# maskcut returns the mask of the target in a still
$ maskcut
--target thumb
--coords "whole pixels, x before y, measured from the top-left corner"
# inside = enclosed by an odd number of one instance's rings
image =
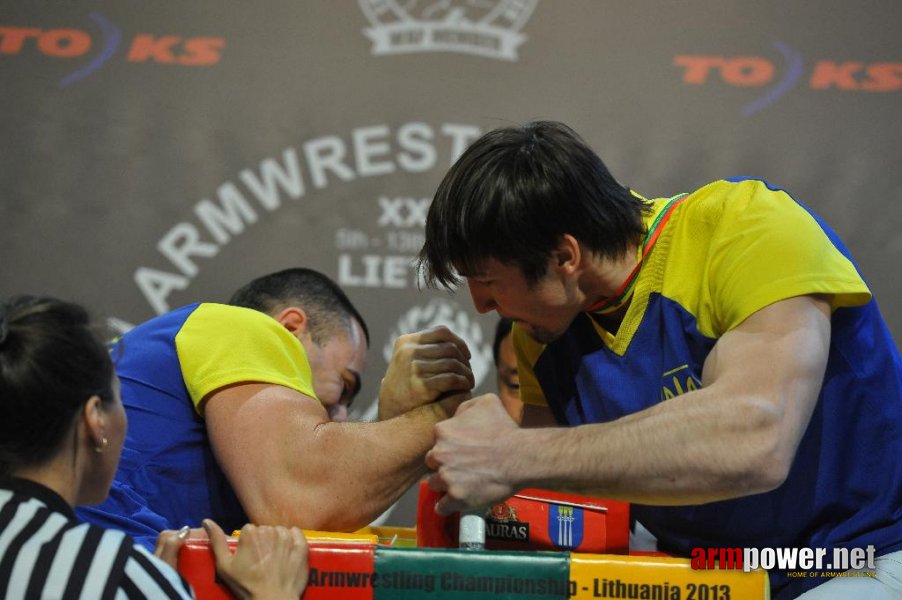
[[[217,570],[227,562],[231,554],[225,534],[219,525],[210,519],[203,519],[203,527],[206,532],[210,540],[210,546],[214,556]]]
[[[441,497],[435,505],[435,512],[440,516],[449,516],[459,511],[464,509],[464,503],[454,500],[447,493]]]

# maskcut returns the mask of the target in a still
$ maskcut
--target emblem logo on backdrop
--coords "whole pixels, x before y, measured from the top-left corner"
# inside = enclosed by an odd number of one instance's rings
[[[490,58],[513,61],[518,60],[517,49],[528,37],[520,32],[539,0],[358,0],[362,10],[372,26],[363,31],[373,42],[372,55],[402,54],[426,52],[453,52],[477,55]]]

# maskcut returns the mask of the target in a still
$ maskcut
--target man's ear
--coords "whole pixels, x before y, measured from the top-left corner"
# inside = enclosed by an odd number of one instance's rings
[[[273,317],[282,324],[287,329],[294,334],[303,333],[307,331],[308,325],[308,318],[305,311],[301,308],[297,307],[287,307]]]
[[[571,234],[564,234],[561,239],[557,247],[553,252],[554,267],[567,273],[570,274],[579,269],[582,255],[580,243]]]

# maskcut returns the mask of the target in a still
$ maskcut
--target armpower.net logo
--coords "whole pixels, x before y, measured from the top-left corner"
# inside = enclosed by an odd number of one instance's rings
[[[845,576],[872,577],[876,574],[875,548],[872,544],[864,548],[834,548],[830,550],[824,548],[796,547],[736,548],[695,548],[690,552],[691,568],[697,570],[722,569],[733,569],[748,572],[758,569],[785,571],[792,578],[804,577],[808,578]]]

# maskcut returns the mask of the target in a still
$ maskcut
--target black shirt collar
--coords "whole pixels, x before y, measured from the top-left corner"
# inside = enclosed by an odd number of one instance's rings
[[[43,485],[31,480],[14,477],[0,479],[0,487],[10,490],[14,492],[33,497],[44,503],[49,508],[54,511],[64,514],[72,520],[78,520],[72,507],[55,491]]]

